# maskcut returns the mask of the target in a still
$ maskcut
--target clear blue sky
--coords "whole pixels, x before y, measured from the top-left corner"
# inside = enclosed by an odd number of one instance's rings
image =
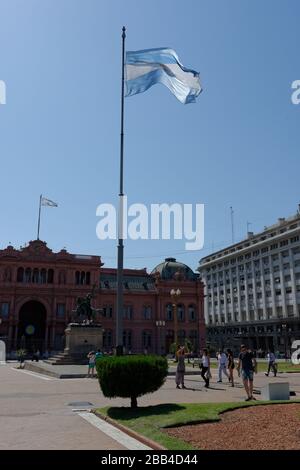
[[[127,25],[127,50],[167,46],[175,49],[184,65],[200,71],[204,90],[196,104],[182,105],[166,88],[159,85],[142,94],[126,99],[125,191],[130,202],[150,203],[171,202],[205,204],[205,247],[199,252],[184,252],[184,241],[129,241],[125,249],[125,266],[130,267],[146,267],[150,270],[166,256],[174,255],[195,269],[201,257],[231,241],[230,206],[234,207],[236,240],[245,236],[247,220],[252,231],[258,231],[278,218],[295,213],[300,198],[299,183],[300,106],[291,105],[291,82],[299,78],[300,1],[254,0],[185,0],[153,0],[149,2],[132,0],[0,0],[0,78],[7,84],[7,104],[0,107],[1,191],[0,204],[1,226],[0,246],[4,248],[10,242],[17,247],[35,238],[40,193],[60,204],[58,208],[43,208],[41,236],[54,251],[65,247],[72,252],[101,255],[106,266],[116,266],[116,241],[99,241],[96,237],[96,206],[102,202],[117,203],[118,188],[120,113],[120,67],[121,27]]]

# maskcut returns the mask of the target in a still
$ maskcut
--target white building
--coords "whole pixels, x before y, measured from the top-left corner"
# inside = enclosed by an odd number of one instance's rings
[[[207,335],[212,347],[230,347],[237,349],[241,342],[246,342],[252,349],[265,351],[270,348],[283,354],[289,354],[292,340],[300,338],[300,206],[296,215],[287,219],[280,218],[276,224],[265,228],[263,232],[257,234],[249,233],[247,239],[205,257],[200,260],[199,272],[205,285],[205,319],[207,327]]]

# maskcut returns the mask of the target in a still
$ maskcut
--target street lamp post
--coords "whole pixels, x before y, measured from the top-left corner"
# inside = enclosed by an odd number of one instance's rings
[[[285,357],[286,362],[287,360],[287,324],[283,323],[281,326],[284,333],[284,341]]]
[[[174,340],[176,349],[177,349],[178,341],[178,332],[177,305],[178,300],[181,294],[181,292],[179,288],[177,290],[173,289],[171,289],[170,293],[172,301],[173,310],[174,320]]]
[[[156,322],[156,326],[158,329],[158,354],[160,355],[162,354],[162,350],[164,349],[162,344],[161,337],[161,332],[162,330],[165,326],[165,321],[163,320],[157,320]]]

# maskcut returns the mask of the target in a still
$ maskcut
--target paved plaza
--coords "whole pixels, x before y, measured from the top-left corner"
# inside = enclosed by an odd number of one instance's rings
[[[97,450],[106,449],[125,449],[122,445],[114,439],[101,431],[101,420],[100,429],[95,427],[74,410],[87,406],[93,407],[116,406],[129,406],[129,400],[119,398],[111,400],[104,397],[100,390],[97,379],[78,378],[68,379],[61,379],[40,374],[27,370],[16,369],[18,363],[8,363],[0,366],[0,415],[1,419],[0,436],[0,449],[93,449]],[[227,380],[222,383],[217,383],[217,370],[212,370],[213,376],[210,389],[205,389],[200,375],[186,375],[186,390],[175,389],[174,376],[168,376],[165,384],[159,391],[145,396],[139,399],[139,405],[143,406],[167,403],[179,403],[222,402],[243,401],[245,397],[241,379],[237,379],[237,385],[234,389],[228,384]],[[267,378],[263,373],[258,373],[255,378],[256,399],[260,399],[259,390],[266,384],[273,381],[290,383],[290,389],[296,393],[295,399],[300,397],[300,374],[282,373],[276,378],[271,377]]]

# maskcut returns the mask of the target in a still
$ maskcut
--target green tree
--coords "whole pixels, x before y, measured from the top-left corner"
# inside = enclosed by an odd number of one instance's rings
[[[18,359],[20,363],[19,369],[20,368],[22,368],[24,363],[24,362],[27,352],[25,349],[22,348],[18,350],[17,349],[16,354]]]
[[[122,356],[106,357],[96,361],[96,367],[100,386],[105,397],[113,398],[118,397],[131,398],[131,408],[137,408],[137,398],[145,394],[154,392],[162,386],[166,378],[168,370],[168,365],[165,357],[150,355],[148,356],[136,355],[130,356]]]

